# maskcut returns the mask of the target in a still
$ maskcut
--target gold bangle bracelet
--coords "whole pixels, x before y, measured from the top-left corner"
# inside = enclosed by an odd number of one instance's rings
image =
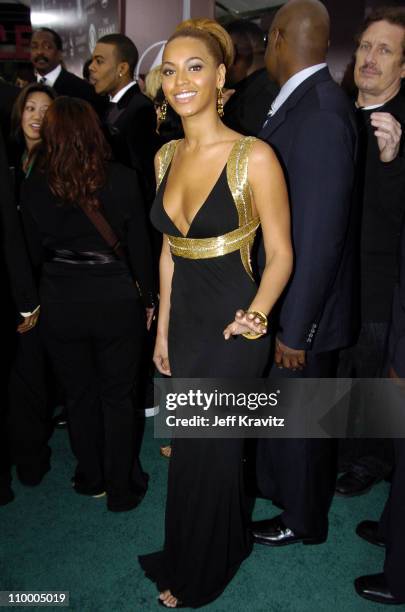
[[[247,315],[252,314],[254,315],[254,319],[259,318],[260,322],[266,329],[266,331],[261,333],[256,333],[252,331],[246,332],[240,335],[249,340],[253,340],[257,339],[261,337],[267,333],[268,320],[267,315],[260,311],[247,311],[245,314]]]

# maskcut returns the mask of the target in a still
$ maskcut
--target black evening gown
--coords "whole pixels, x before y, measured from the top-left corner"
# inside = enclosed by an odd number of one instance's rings
[[[185,606],[198,607],[218,597],[232,578],[243,560],[250,554],[252,544],[247,527],[247,516],[242,473],[243,439],[188,439],[174,438],[169,473],[166,509],[165,542],[163,551],[139,557],[140,563],[147,576],[156,583],[159,591],[169,589]],[[206,259],[190,259],[174,256],[169,333],[169,357],[172,376],[182,378],[218,378],[261,377],[269,352],[269,338],[251,341],[240,336],[224,341],[223,330],[233,320],[237,309],[249,307],[258,287],[247,273],[242,263],[240,252],[236,251],[225,255]],[[238,214],[227,179],[227,167],[225,167],[209,195],[196,214],[188,231],[187,238],[202,238],[220,236],[238,227]],[[165,211],[163,200],[169,169],[161,182],[151,213],[152,222],[159,231],[170,236],[182,236]]]

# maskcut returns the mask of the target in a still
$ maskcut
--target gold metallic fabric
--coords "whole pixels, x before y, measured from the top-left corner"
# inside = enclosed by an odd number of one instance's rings
[[[173,255],[190,259],[203,259],[221,256],[242,249],[246,245],[250,244],[260,223],[259,217],[256,217],[242,227],[236,229],[221,236],[210,238],[202,238],[202,239],[168,236],[168,241]]]
[[[242,263],[249,276],[253,279],[250,256],[251,249],[255,238],[256,231],[260,224],[260,217],[253,218],[252,205],[252,194],[248,179],[248,163],[250,150],[257,138],[251,137],[243,137],[236,142],[232,148],[226,167],[228,184],[237,210],[239,224],[238,228],[219,237],[198,239],[184,237],[168,236],[169,243],[172,253],[177,256],[193,259],[198,259],[216,257],[240,250]],[[175,152],[179,140],[173,140],[166,144],[160,149],[159,156],[158,178],[157,182],[159,187],[169,167]]]

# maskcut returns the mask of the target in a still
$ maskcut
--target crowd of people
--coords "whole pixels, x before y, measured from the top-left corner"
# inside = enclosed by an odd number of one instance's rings
[[[234,21],[225,28],[210,19],[183,21],[166,42],[161,65],[150,72],[141,88],[133,78],[139,55],[133,41],[122,33],[100,37],[87,67],[88,81],[65,70],[61,37],[48,27],[35,30],[30,41],[34,81],[21,89],[0,80],[0,164],[2,191],[3,277],[9,281],[3,332],[10,361],[1,381],[9,399],[0,412],[0,506],[13,502],[11,465],[23,485],[37,486],[51,467],[50,439],[54,425],[66,423],[77,465],[71,484],[76,494],[106,498],[109,511],[120,512],[136,509],[147,491],[148,478],[139,461],[144,411],[152,403],[153,374],[183,378],[390,378],[399,385],[405,376],[405,96],[401,88],[405,73],[405,8],[385,8],[369,13],[358,36],[352,75],[354,99],[334,81],[327,67],[330,27],[328,11],[319,0],[290,0],[276,13],[267,36],[253,21]],[[380,522],[365,520],[356,527],[358,536],[386,549],[384,569],[355,580],[357,595],[382,604],[405,604],[405,442],[401,439],[257,439],[254,484],[246,482],[244,439],[175,439],[166,454],[170,457],[163,550],[138,558],[146,576],[157,584],[160,604],[168,608],[202,606],[219,596],[256,543],[272,547],[322,543],[328,538],[328,515],[334,494],[350,497],[363,494],[384,478],[391,481],[390,493]],[[272,519],[251,523],[246,491],[249,486],[282,510]],[[359,419],[367,409],[367,394],[352,396],[352,416]]]

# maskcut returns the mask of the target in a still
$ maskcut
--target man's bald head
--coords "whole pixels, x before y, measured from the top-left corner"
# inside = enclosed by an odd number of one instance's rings
[[[318,0],[289,0],[276,14],[270,29],[266,62],[269,71],[276,80],[281,81],[302,69],[325,61],[329,45],[330,23],[328,11],[322,2]]]

